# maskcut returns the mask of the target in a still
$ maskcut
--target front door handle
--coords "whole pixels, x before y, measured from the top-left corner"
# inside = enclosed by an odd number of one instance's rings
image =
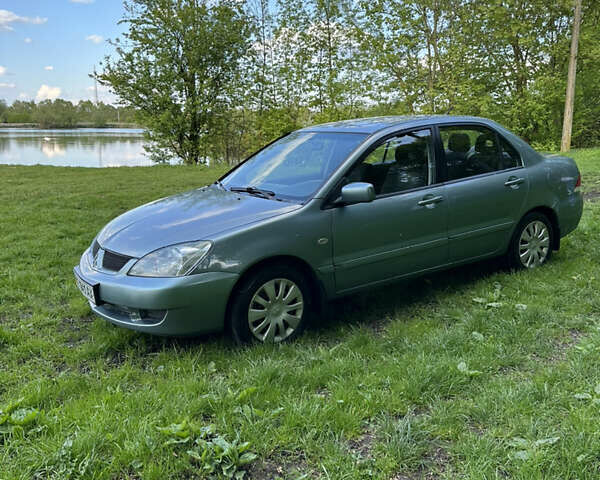
[[[508,178],[508,179],[504,184],[505,186],[510,187],[518,187],[518,185],[522,184],[525,180],[524,178],[516,177],[517,176],[512,176]]]
[[[429,208],[430,208],[434,207],[436,203],[443,201],[443,196],[438,196],[428,195],[418,202],[419,207],[420,206],[425,206]]]

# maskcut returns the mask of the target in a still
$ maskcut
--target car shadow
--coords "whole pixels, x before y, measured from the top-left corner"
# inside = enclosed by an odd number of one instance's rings
[[[383,330],[395,314],[414,305],[437,302],[434,298],[438,293],[457,291],[502,271],[506,271],[502,262],[498,258],[462,266],[421,277],[396,282],[329,302],[324,311],[308,328],[308,335],[314,334],[319,337],[326,336],[341,326],[350,324],[372,328],[377,331]],[[184,351],[194,351],[207,345],[213,347],[234,350],[247,347],[236,345],[226,334],[218,333],[188,337],[160,337],[139,333],[132,336],[131,341],[144,345],[145,354],[168,350]]]
[[[351,324],[359,326],[369,326],[377,331],[382,330],[394,315],[401,311],[420,304],[431,304],[438,303],[437,295],[442,292],[450,292],[459,291],[474,283],[498,273],[508,271],[501,259],[491,259],[461,266],[424,276],[395,282],[363,292],[340,298],[330,302],[321,318],[316,321],[312,329],[321,334],[338,327],[343,324]]]

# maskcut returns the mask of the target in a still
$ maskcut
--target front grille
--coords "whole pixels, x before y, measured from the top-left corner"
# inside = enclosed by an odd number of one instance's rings
[[[119,271],[132,257],[127,256],[115,253],[105,249],[102,264],[103,268],[113,271]]]
[[[92,245],[92,257],[95,258],[100,248],[100,246],[99,244],[95,239]]]

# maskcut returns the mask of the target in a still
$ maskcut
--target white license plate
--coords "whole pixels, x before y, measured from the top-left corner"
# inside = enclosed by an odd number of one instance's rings
[[[82,279],[75,273],[76,282],[79,289],[82,294],[91,302],[95,305],[98,303],[98,299],[96,298],[96,294],[97,286],[96,288]]]

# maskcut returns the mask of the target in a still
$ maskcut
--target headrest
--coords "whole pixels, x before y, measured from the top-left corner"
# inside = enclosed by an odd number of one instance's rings
[[[481,133],[477,139],[475,145],[475,150],[480,153],[485,154],[492,154],[496,153],[496,146],[495,135],[487,133]]]
[[[468,134],[464,133],[454,133],[450,135],[448,142],[448,147],[450,151],[462,153],[467,153],[471,147],[470,138]]]
[[[414,142],[413,143],[401,144],[396,147],[395,154],[395,159],[397,163],[402,164],[409,164],[418,161],[422,153],[422,148],[418,143]]]

